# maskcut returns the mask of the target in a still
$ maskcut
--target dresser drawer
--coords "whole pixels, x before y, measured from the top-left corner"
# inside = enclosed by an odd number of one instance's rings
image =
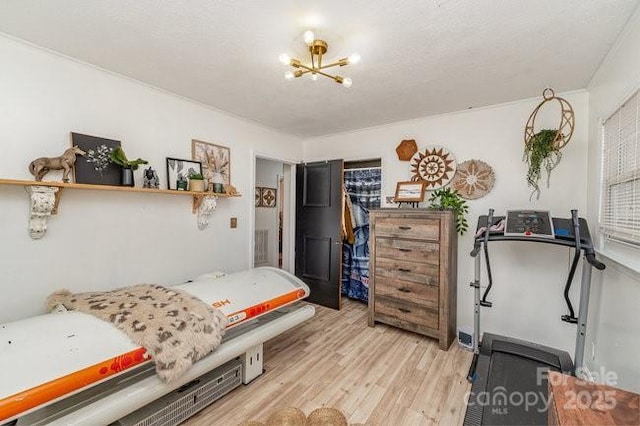
[[[439,282],[439,269],[437,265],[383,258],[376,256],[375,261],[375,277],[384,277],[401,280],[414,282],[425,285],[437,286]]]
[[[395,320],[433,329],[438,329],[439,321],[438,316],[438,309],[405,302],[393,298],[380,296],[375,298],[375,313],[383,316],[391,318]]]
[[[422,304],[437,310],[439,299],[439,287],[435,286],[420,284],[414,282],[398,280],[377,276],[375,279],[375,296],[384,296],[415,303]]]
[[[375,245],[375,252],[377,257],[426,263],[437,266],[439,265],[439,244],[435,243],[429,243],[422,241],[387,238],[376,238]]]
[[[418,239],[424,239],[434,241],[439,241],[440,225],[440,221],[436,219],[400,218],[381,217],[375,222],[375,232],[377,237],[394,237]]]

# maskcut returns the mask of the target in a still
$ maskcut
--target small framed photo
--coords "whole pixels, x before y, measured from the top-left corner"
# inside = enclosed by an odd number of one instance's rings
[[[261,207],[276,207],[277,196],[277,192],[276,188],[270,188],[262,187],[261,190]]]
[[[231,183],[230,178],[230,148],[210,143],[197,140],[192,140],[192,157],[194,161],[198,161],[202,163],[202,172],[206,182],[207,186],[211,186],[210,184],[216,183],[224,185],[228,185]]]
[[[167,188],[173,190],[187,190],[186,182],[191,174],[198,173],[202,174],[202,164],[197,161],[183,159],[171,158],[166,158],[167,176]]]
[[[424,200],[425,188],[427,182],[423,180],[418,181],[412,181],[398,182],[396,186],[396,190],[394,200],[396,202],[421,202]]]

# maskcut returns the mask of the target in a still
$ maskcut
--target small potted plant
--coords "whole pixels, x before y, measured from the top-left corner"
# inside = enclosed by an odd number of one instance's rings
[[[430,203],[429,208],[437,210],[445,210],[449,209],[453,211],[456,219],[456,231],[462,236],[468,228],[468,223],[465,216],[468,212],[468,207],[466,201],[462,199],[458,192],[448,187],[434,190],[429,199]]]
[[[133,171],[137,170],[141,164],[148,164],[148,161],[139,158],[135,160],[129,160],[120,145],[110,152],[109,157],[111,162],[122,167],[121,184],[123,186],[134,186]]]
[[[200,173],[191,173],[189,176],[189,190],[195,192],[204,192],[205,188],[204,178],[202,174]]]

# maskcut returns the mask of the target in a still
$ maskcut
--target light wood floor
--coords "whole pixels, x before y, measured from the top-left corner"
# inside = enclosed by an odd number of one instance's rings
[[[234,425],[250,420],[265,422],[270,413],[279,408],[289,406],[298,407],[307,414],[319,407],[330,406],[340,409],[351,424],[382,425],[461,425],[465,411],[464,397],[470,386],[465,379],[473,354],[458,348],[456,342],[447,352],[439,350],[435,340],[381,324],[373,328],[367,326],[367,305],[344,298],[342,311],[337,311],[317,306],[315,317],[264,344],[264,365],[265,373],[248,385],[239,387],[183,424],[191,426]]]

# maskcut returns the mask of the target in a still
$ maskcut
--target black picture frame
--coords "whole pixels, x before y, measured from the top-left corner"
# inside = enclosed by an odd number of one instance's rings
[[[121,167],[110,162],[105,169],[100,171],[96,170],[95,163],[89,161],[88,153],[92,150],[96,152],[101,145],[106,146],[110,151],[122,145],[120,141],[88,135],[71,132],[71,146],[77,146],[86,153],[84,156],[78,156],[73,169],[73,179],[75,183],[86,184],[121,186]]]
[[[179,176],[182,175],[187,181],[190,174],[195,173],[202,174],[202,162],[186,159],[182,159],[170,157],[166,157],[167,183],[167,188],[171,190],[177,190],[177,181]]]

